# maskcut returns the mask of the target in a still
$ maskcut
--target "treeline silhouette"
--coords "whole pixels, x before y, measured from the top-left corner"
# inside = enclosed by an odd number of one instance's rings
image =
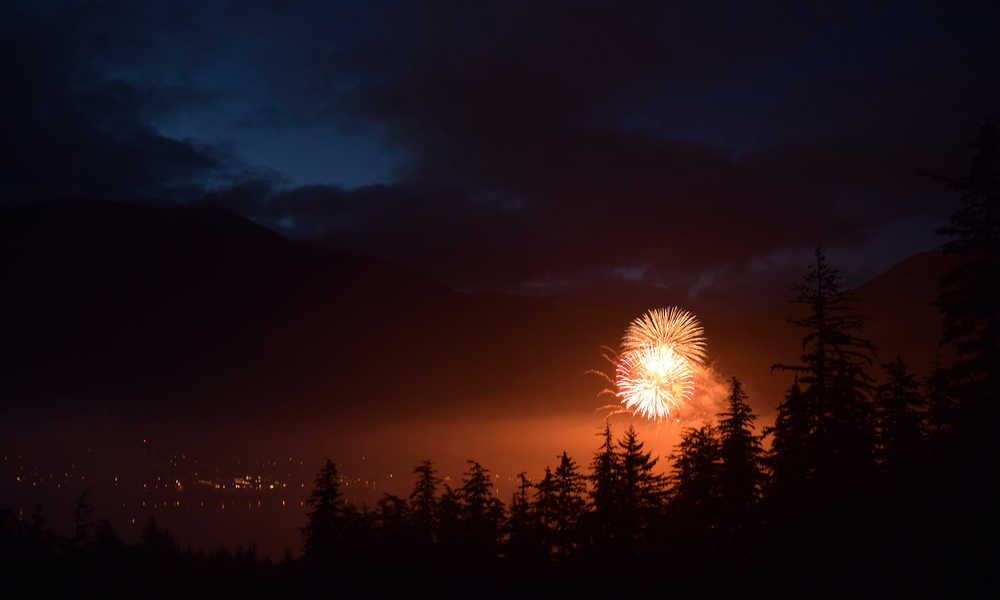
[[[50,530],[40,505],[35,507],[33,514],[22,520],[11,510],[0,510],[0,579],[11,596],[52,597],[174,597],[184,594],[202,596],[222,594],[253,595],[278,593],[292,578],[286,574],[294,563],[289,555],[277,564],[267,557],[259,557],[254,546],[232,550],[220,546],[215,553],[195,552],[189,547],[182,550],[168,531],[158,526],[155,518],[150,517],[143,527],[135,544],[126,543],[107,520],[95,520],[95,508],[90,503],[89,492],[84,492],[77,502],[73,514],[72,535],[60,535]]]
[[[123,573],[136,585],[184,579],[255,593],[322,586],[376,594],[396,586],[411,593],[475,595],[531,595],[651,584],[667,593],[681,587],[709,594],[752,589],[771,595],[823,593],[835,588],[885,586],[892,591],[980,591],[993,584],[996,560],[994,461],[998,454],[997,416],[998,362],[1000,246],[1000,145],[995,127],[982,127],[970,175],[950,182],[962,196],[962,206],[940,231],[957,265],[943,283],[938,301],[944,324],[940,360],[928,378],[915,377],[899,355],[881,363],[872,344],[864,338],[864,320],[821,248],[797,289],[794,302],[801,306],[802,355],[796,363],[774,365],[774,369],[795,374],[772,427],[761,428],[738,379],[731,380],[727,407],[712,424],[685,430],[664,474],[631,426],[616,438],[609,423],[598,433],[599,444],[585,469],[564,451],[536,482],[521,472],[517,488],[506,502],[496,494],[489,471],[474,460],[456,487],[443,483],[429,459],[414,467],[415,485],[408,497],[386,494],[373,508],[352,506],[342,496],[336,464],[328,459],[317,475],[309,503],[302,556],[275,564],[258,558],[252,549],[209,556],[183,552],[151,520],[137,545],[126,546],[106,522],[94,524],[85,497],[77,507],[75,536],[66,540],[47,533],[40,514],[23,523],[10,512],[0,514],[2,563],[27,569],[45,565],[49,572],[74,581],[112,581]]]

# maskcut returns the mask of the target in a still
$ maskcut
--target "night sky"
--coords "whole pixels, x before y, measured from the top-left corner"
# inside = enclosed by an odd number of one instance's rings
[[[2,21],[4,93],[3,203],[29,203],[51,198],[83,198],[152,203],[210,203],[224,206],[296,238],[330,238],[348,248],[407,265],[460,289],[545,294],[635,281],[691,298],[723,291],[758,299],[799,271],[809,249],[822,242],[856,283],[937,242],[933,230],[953,208],[954,194],[919,173],[955,174],[967,164],[968,144],[982,120],[996,115],[1000,91],[995,72],[997,10],[960,3],[895,2],[877,8],[865,3],[815,2],[666,5],[589,2],[202,3],[31,2],[6,7]]]

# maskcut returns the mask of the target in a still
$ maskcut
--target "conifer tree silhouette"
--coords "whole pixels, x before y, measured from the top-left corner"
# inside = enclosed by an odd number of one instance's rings
[[[927,401],[926,424],[929,430],[929,441],[937,451],[953,445],[958,420],[959,404],[951,384],[949,373],[941,364],[940,357],[936,356],[931,373],[923,383],[922,389]]]
[[[883,480],[877,495],[870,500],[871,510],[880,514],[878,526],[884,533],[884,552],[889,560],[898,560],[919,546],[932,528],[926,527],[917,533],[913,525],[925,519],[925,515],[934,513],[933,502],[929,501],[927,490],[929,458],[927,443],[924,436],[926,398],[922,395],[918,381],[907,369],[898,355],[894,361],[884,364],[885,382],[876,389],[876,415],[879,439],[876,455]],[[904,560],[899,563],[905,568],[912,567]]]
[[[634,427],[630,426],[618,443],[619,476],[617,490],[617,501],[620,507],[619,530],[624,542],[632,544],[641,544],[646,541],[662,512],[667,483],[666,477],[653,471],[659,459],[651,457],[651,452],[644,452],[644,443],[640,442]]]
[[[103,519],[96,525],[95,536],[95,548],[98,555],[111,564],[118,563],[125,551],[125,544],[108,520]]]
[[[529,493],[533,486],[526,473],[522,472],[518,474],[518,486],[513,495],[510,507],[510,514],[507,525],[508,538],[506,545],[506,555],[510,558],[517,561],[530,561],[545,558],[547,554],[541,542],[538,520]]]
[[[462,504],[460,493],[447,484],[443,484],[443,491],[437,503],[435,523],[437,532],[435,538],[441,544],[449,551],[455,551],[463,542],[465,537],[462,528]]]
[[[526,473],[522,471],[518,475],[518,486],[512,496],[511,507],[510,511],[511,515],[510,519],[512,523],[516,521],[523,523],[528,521],[530,514],[530,500],[527,492],[533,487],[531,481],[527,478]]]
[[[886,382],[877,387],[876,415],[879,437],[878,455],[884,471],[897,475],[911,472],[920,461],[923,450],[923,415],[927,400],[921,395],[918,381],[907,369],[901,358],[898,354],[895,360],[883,365],[887,378]]]
[[[544,549],[544,553],[547,557],[554,552],[556,544],[555,530],[558,517],[558,504],[556,498],[557,491],[556,482],[550,467],[546,466],[543,478],[535,485],[536,490],[532,506],[532,510],[537,519],[539,542]]]
[[[958,261],[942,282],[937,304],[945,321],[941,345],[956,355],[953,361],[937,373],[931,398],[935,421],[934,454],[939,481],[934,511],[955,519],[949,527],[940,529],[941,545],[959,544],[977,557],[988,555],[994,539],[995,526],[985,536],[982,532],[985,523],[990,523],[1000,497],[991,478],[983,473],[982,461],[1000,455],[1000,437],[994,432],[999,412],[997,397],[1000,384],[1000,290],[995,277],[1000,270],[1000,133],[994,123],[988,121],[982,125],[973,146],[975,153],[967,176],[948,181],[960,196],[961,206],[950,217],[949,224],[937,231],[945,240],[943,252]],[[980,563],[980,569],[990,569],[990,565]]]
[[[389,493],[385,493],[378,501],[376,505],[375,519],[381,529],[401,529],[406,525],[409,520],[410,513],[409,506],[406,500],[399,496]]]
[[[74,507],[73,520],[74,529],[73,544],[79,548],[84,546],[92,542],[96,525],[94,521],[94,508],[91,502],[90,495],[90,490],[88,487],[79,497]]]
[[[328,458],[316,477],[313,489],[307,502],[310,508],[307,514],[307,525],[302,529],[305,539],[304,557],[311,561],[328,559],[336,555],[346,541],[348,524],[348,513],[340,487],[340,480],[336,465]]]
[[[552,478],[554,510],[552,522],[553,537],[556,555],[566,556],[571,553],[577,542],[577,534],[586,504],[584,493],[586,489],[584,476],[579,472],[577,464],[564,451],[559,458],[560,462]]]
[[[410,516],[410,511],[408,503],[404,498],[386,492],[378,501],[370,522],[373,526],[380,552],[383,556],[394,557],[398,560],[413,559],[411,546],[413,541]]]
[[[36,504],[33,510],[28,528],[28,545],[32,554],[39,555],[47,553],[50,549],[51,537],[45,527],[47,520],[45,516],[42,504]]]
[[[775,364],[772,369],[793,371],[797,377],[797,384],[779,412],[771,461],[774,468],[774,485],[766,516],[782,548],[791,552],[782,558],[793,564],[806,558],[794,549],[808,545],[817,555],[799,566],[814,568],[825,561],[841,560],[853,547],[858,558],[876,546],[864,541],[881,531],[873,498],[879,489],[875,459],[876,435],[873,400],[874,381],[867,371],[873,363],[874,345],[860,335],[865,321],[856,309],[856,298],[842,288],[842,274],[828,263],[823,249],[816,248],[814,262],[797,288],[798,293],[793,302],[805,308],[805,316],[789,321],[804,330],[801,359],[797,365]]]
[[[937,303],[944,317],[943,344],[955,346],[958,357],[949,370],[952,388],[960,401],[959,425],[971,429],[966,439],[970,441],[985,439],[973,432],[987,433],[979,428],[995,422],[997,411],[995,398],[1000,370],[1000,288],[995,280],[1000,268],[1000,134],[993,123],[987,122],[981,128],[973,146],[976,150],[968,176],[949,182],[961,196],[961,206],[950,218],[949,224],[938,231],[947,240],[943,247],[944,252],[957,258],[959,263],[944,277]],[[983,451],[995,450],[998,443],[992,442]],[[997,437],[986,434],[991,441]]]
[[[436,473],[431,460],[425,460],[412,470],[417,477],[414,488],[409,497],[409,506],[417,538],[424,543],[432,543],[434,539],[433,535],[437,519],[437,502],[436,498],[438,486],[441,482]]]
[[[467,542],[471,545],[470,550],[482,552],[490,556],[495,556],[504,518],[504,505],[494,494],[494,487],[488,471],[475,461],[469,460],[470,469],[466,472],[459,494],[461,501],[461,519]]]
[[[618,510],[617,498],[620,482],[620,458],[616,451],[610,426],[607,422],[598,436],[602,438],[602,444],[591,460],[591,472],[588,477],[591,484],[588,507],[589,511],[585,517],[588,540],[595,550],[605,548],[611,545],[615,533]]]
[[[712,425],[705,425],[699,428],[687,428],[670,458],[672,465],[671,511],[680,528],[689,537],[716,527],[720,509],[720,487],[721,453],[718,431]]]
[[[779,407],[774,425],[764,432],[773,436],[771,450],[766,459],[766,463],[771,471],[770,496],[786,498],[803,490],[805,483],[812,478],[813,441],[815,432],[809,409],[806,405],[806,400],[796,378]]]
[[[737,536],[742,528],[748,525],[761,493],[766,478],[764,466],[764,452],[761,441],[761,436],[754,433],[755,416],[748,403],[748,398],[739,380],[733,377],[727,409],[718,415],[719,444],[721,463],[719,469],[720,523],[727,535]]]
[[[771,369],[794,371],[799,383],[806,385],[799,404],[806,412],[813,435],[810,461],[827,486],[839,487],[861,475],[864,479],[873,466],[872,453],[875,441],[870,396],[874,382],[867,370],[873,362],[874,345],[857,334],[863,329],[864,319],[855,309],[856,300],[853,295],[842,289],[842,274],[828,263],[821,247],[815,250],[815,262],[797,287],[798,293],[793,303],[807,307],[808,315],[790,322],[806,331],[802,343],[803,352],[800,365],[774,364]]]
[[[151,516],[147,519],[140,536],[141,548],[148,554],[159,560],[177,553],[177,547],[172,537],[169,532],[158,527],[155,517]]]

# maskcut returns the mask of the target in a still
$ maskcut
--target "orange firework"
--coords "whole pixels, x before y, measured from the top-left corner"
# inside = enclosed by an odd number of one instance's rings
[[[616,369],[616,383],[623,407],[634,415],[639,414],[650,420],[660,421],[666,419],[673,410],[679,408],[682,403],[689,401],[694,391],[694,375],[689,362],[668,345],[645,346],[626,352],[621,356]]]
[[[706,349],[703,329],[695,315],[678,307],[656,308],[633,320],[627,329],[622,341],[623,349],[626,352],[648,347],[666,346],[672,348],[677,355],[694,365],[701,365],[705,358]]]
[[[623,336],[621,353],[605,347],[604,358],[616,366],[614,380],[603,372],[595,370],[587,371],[602,377],[617,389],[603,389],[599,395],[614,395],[620,404],[602,407],[611,410],[610,414],[629,413],[655,421],[665,420],[675,411],[691,400],[695,390],[696,371],[700,370],[706,357],[706,347],[702,326],[693,314],[676,306],[651,310],[631,322]]]
[[[598,393],[598,397],[606,395],[615,397],[618,404],[601,406],[598,410],[610,410],[608,416],[621,413],[640,415],[652,421],[662,421],[674,414],[680,419],[681,412],[673,413],[687,405],[689,410],[694,405],[690,403],[694,395],[696,379],[709,372],[709,368],[703,366],[706,358],[706,345],[703,328],[697,318],[691,313],[676,306],[650,310],[630,323],[623,337],[621,353],[607,346],[602,347],[604,358],[615,367],[614,379],[604,371],[592,369],[586,372],[599,376],[616,389],[605,388]],[[682,413],[691,414],[686,408]]]

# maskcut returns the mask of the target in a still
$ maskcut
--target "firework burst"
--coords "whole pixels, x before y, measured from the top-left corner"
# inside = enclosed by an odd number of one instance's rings
[[[648,419],[658,421],[666,419],[672,411],[681,407],[682,403],[689,401],[694,391],[694,375],[689,362],[674,351],[672,347],[665,345],[644,347],[626,352],[621,357],[616,369],[615,381],[622,406],[634,415],[638,414]]]
[[[589,371],[601,376],[617,389],[604,389],[599,395],[614,396],[619,404],[602,407],[611,410],[610,414],[623,413],[642,416],[653,421],[663,421],[691,402],[695,389],[696,374],[704,370],[703,365],[706,358],[706,347],[703,329],[698,320],[692,313],[677,307],[668,307],[651,310],[631,322],[623,336],[621,353],[605,347],[604,358],[614,365],[614,378],[600,371]]]
[[[673,349],[675,353],[685,360],[695,365],[703,364],[706,356],[706,349],[703,329],[695,315],[678,307],[656,308],[633,320],[627,329],[622,341],[623,350],[627,352],[647,347],[667,346]]]

